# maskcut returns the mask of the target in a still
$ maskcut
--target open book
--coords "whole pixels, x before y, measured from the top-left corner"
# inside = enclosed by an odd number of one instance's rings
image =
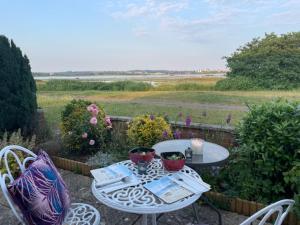
[[[209,185],[202,181],[200,182],[196,181],[192,178],[181,173],[176,173],[170,176],[165,176],[159,179],[160,180],[155,180],[151,182],[144,185],[144,187],[150,191],[161,199],[167,203],[172,203],[189,196],[193,194],[199,194],[207,191],[211,188],[210,187]]]
[[[132,171],[127,168],[126,166],[117,164],[116,164],[103,168],[101,168],[93,170],[90,171],[96,181],[96,184],[99,186],[110,184],[121,180],[124,178],[132,175]]]
[[[172,203],[188,196],[193,194],[194,193],[181,186],[175,182],[167,176],[163,177],[158,180],[155,180],[143,186],[167,203]]]

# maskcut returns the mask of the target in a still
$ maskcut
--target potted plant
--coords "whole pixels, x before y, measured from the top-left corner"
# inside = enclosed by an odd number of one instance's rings
[[[129,156],[130,160],[136,164],[140,161],[149,162],[154,158],[155,154],[155,150],[151,148],[143,147],[138,147],[131,149],[129,152]]]
[[[171,171],[178,171],[182,169],[184,167],[185,163],[185,156],[183,153],[179,152],[163,152],[162,154],[161,152],[161,157],[162,163],[166,170]]]

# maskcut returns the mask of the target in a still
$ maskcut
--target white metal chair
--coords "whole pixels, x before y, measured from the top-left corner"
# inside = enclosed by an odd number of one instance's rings
[[[9,155],[13,156],[20,169],[23,174],[26,168],[26,163],[30,161],[34,161],[36,158],[38,156],[31,151],[23,147],[15,145],[11,145],[4,148],[0,151],[0,165],[4,165],[6,169],[7,173],[2,174],[0,170],[0,181],[1,187],[3,194],[14,214],[21,223],[21,224],[25,224],[21,214],[20,214],[15,206],[7,189],[7,184],[12,183],[14,179],[13,175],[10,169],[10,166],[8,162],[8,157]],[[69,212],[68,212],[64,221],[64,224],[67,225],[83,224],[98,225],[100,224],[100,214],[97,209],[90,205],[82,203],[72,203]],[[16,151],[20,151],[25,153],[25,157],[22,163],[21,160],[16,153]]]
[[[287,215],[290,209],[291,209],[295,202],[294,200],[286,199],[285,200],[281,200],[266,207],[257,212],[250,217],[242,223],[239,225],[249,225],[251,224],[258,219],[262,217],[262,218],[258,224],[258,225],[262,225],[267,223],[267,221],[274,213],[274,215],[278,214],[277,215],[274,225],[281,225],[283,221]]]

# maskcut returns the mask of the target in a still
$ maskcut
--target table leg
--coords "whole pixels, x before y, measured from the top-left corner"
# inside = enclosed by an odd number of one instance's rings
[[[195,216],[198,223],[199,225],[201,222],[199,217],[197,203],[196,202],[192,204],[193,212],[194,212],[194,216]]]
[[[131,225],[135,225],[137,222],[142,216],[143,215],[138,215],[136,219],[133,221]]]
[[[218,208],[215,207],[209,200],[205,195],[203,195],[199,198],[201,199],[207,204],[208,204],[209,207],[217,213],[219,222],[219,225],[223,225],[222,216],[222,215]]]
[[[152,214],[151,218],[152,216],[152,225],[157,225],[156,214]]]
[[[147,225],[147,214],[143,214],[142,219],[142,225]]]

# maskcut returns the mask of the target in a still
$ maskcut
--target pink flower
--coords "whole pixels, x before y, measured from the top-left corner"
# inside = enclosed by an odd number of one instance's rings
[[[82,138],[86,139],[88,135],[85,131],[82,135]]]
[[[90,120],[90,122],[92,125],[96,125],[97,123],[97,118],[96,117],[92,117]]]
[[[92,104],[88,106],[87,109],[88,111],[92,113],[94,111],[92,110],[97,110],[98,111],[99,110],[97,105],[96,104]]]
[[[109,116],[105,116],[105,122],[107,126],[112,126],[112,124],[111,120]]]
[[[90,139],[92,140],[89,141],[89,145],[94,145],[95,144],[95,140]]]
[[[90,104],[87,108],[87,111],[92,112],[93,109]]]
[[[98,109],[94,108],[93,107],[91,112],[94,117],[98,115],[99,111]]]

